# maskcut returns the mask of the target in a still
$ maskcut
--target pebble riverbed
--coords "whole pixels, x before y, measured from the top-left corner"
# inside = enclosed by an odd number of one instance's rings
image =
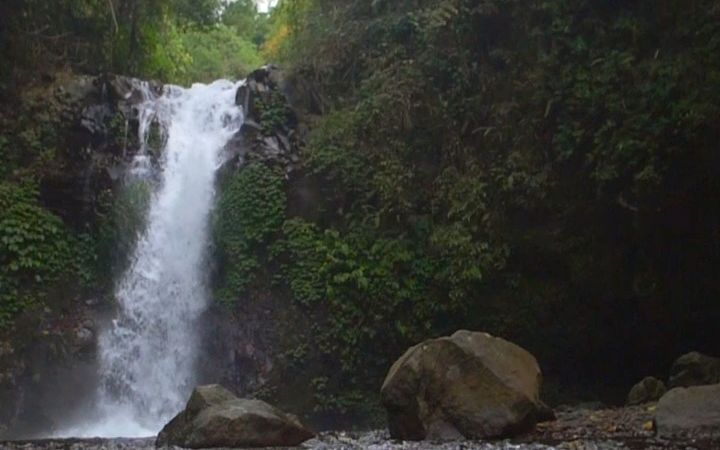
[[[362,433],[325,433],[291,450],[440,450],[635,450],[639,449],[656,450],[705,450],[713,447],[700,446],[696,447],[686,443],[654,442],[648,441],[627,443],[612,440],[598,441],[580,439],[549,445],[534,443],[520,443],[507,441],[493,442],[479,442],[465,441],[438,443],[424,442],[402,442],[390,440],[386,432],[376,432]],[[155,449],[153,437],[145,439],[73,439],[0,442],[0,449],[7,450],[144,450]]]
[[[634,407],[589,409],[585,408],[556,408],[557,420],[539,424],[534,432],[515,440],[486,442],[456,441],[441,443],[392,441],[387,430],[364,432],[324,432],[292,450],[526,450],[720,450],[720,435],[711,440],[689,436],[684,438],[664,439],[656,437],[652,424],[654,405]],[[0,450],[146,450],[155,449],[154,438],[140,439],[63,439],[12,441],[0,442]]]
[[[417,442],[393,442],[382,438],[370,437],[353,437],[349,435],[333,435],[311,440],[299,447],[292,448],[299,450],[311,449],[326,450],[431,450],[580,450],[631,450],[621,444],[609,442],[605,443],[597,443],[576,441],[555,446],[548,446],[540,444],[515,444],[507,442],[484,443],[480,442],[421,443]],[[49,440],[9,442],[0,443],[0,448],[4,450],[127,450],[133,449],[144,450],[155,449],[152,439],[69,439],[67,440]]]

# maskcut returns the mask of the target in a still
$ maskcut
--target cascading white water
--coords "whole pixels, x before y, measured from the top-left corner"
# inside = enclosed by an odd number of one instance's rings
[[[240,84],[222,80],[208,85],[196,84],[188,89],[166,85],[162,96],[156,97],[146,90],[146,101],[139,106],[140,132],[142,141],[147,142],[151,122],[156,121],[163,133],[165,144],[160,163],[160,180],[151,200],[145,230],[139,238],[130,266],[116,287],[119,312],[111,327],[99,337],[101,384],[97,399],[98,412],[95,418],[64,434],[80,437],[130,437],[154,435],[182,406],[193,385],[198,338],[197,321],[207,302],[205,254],[208,238],[208,218],[213,202],[215,172],[222,162],[224,146],[243,124],[242,109],[235,105],[235,93]],[[149,170],[148,155],[142,150],[136,158],[133,171],[140,176]]]

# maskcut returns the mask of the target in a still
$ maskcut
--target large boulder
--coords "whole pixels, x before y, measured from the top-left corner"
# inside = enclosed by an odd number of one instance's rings
[[[676,436],[680,435],[693,436],[703,436],[718,437],[720,433],[720,384],[672,389],[661,398],[657,406],[655,420],[658,436]]]
[[[506,437],[531,430],[537,421],[553,414],[540,400],[539,393],[542,377],[537,361],[529,352],[510,342],[481,332],[459,331],[451,336],[426,341],[409,349],[391,368],[381,389],[381,400],[388,414],[390,432],[393,438],[408,440],[443,440],[463,437],[473,439]]]
[[[705,385],[720,383],[720,358],[711,357],[697,352],[691,352],[682,356],[675,361],[671,369],[669,383],[670,387],[681,387]]]
[[[627,405],[639,405],[645,403],[653,402],[658,400],[665,394],[667,390],[664,383],[660,380],[654,377],[646,377],[638,383],[634,385],[628,395],[627,400]]]
[[[156,443],[157,447],[173,445],[188,448],[245,447],[265,447],[296,446],[313,437],[313,433],[307,429],[293,416],[285,413],[260,400],[240,399],[224,388],[218,385],[199,386],[194,390],[184,410],[169,422],[159,434]]]

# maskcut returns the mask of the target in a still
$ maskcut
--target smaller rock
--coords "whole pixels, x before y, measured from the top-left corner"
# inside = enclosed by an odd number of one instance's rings
[[[715,437],[720,436],[720,384],[672,389],[661,398],[657,407],[655,420],[658,436],[676,436]]]
[[[270,136],[263,139],[263,147],[265,155],[270,157],[274,157],[278,156],[282,154],[282,150],[280,147],[279,140],[274,136]]]
[[[94,104],[88,106],[82,111],[80,121],[81,125],[89,132],[92,134],[99,134],[107,132],[105,124],[109,121],[113,113],[108,104]]]
[[[635,385],[633,386],[628,395],[626,405],[637,405],[657,401],[665,394],[667,390],[664,383],[660,380],[650,376],[645,378]]]
[[[85,349],[89,348],[93,346],[95,342],[95,336],[93,330],[87,327],[81,327],[75,331],[75,337],[76,345],[81,349]]]
[[[239,399],[226,389],[218,385],[198,386],[193,392],[184,410],[169,422],[159,434],[156,442],[157,446],[176,446],[188,448],[245,447],[285,447],[297,446],[315,435],[301,425],[297,418],[283,412],[260,400]]]
[[[268,79],[272,87],[277,87],[282,88],[285,84],[285,75],[283,71],[277,66],[273,65],[266,66],[268,73]]]
[[[669,387],[684,387],[715,384],[720,383],[720,358],[711,357],[698,352],[690,352],[677,359],[672,366],[669,381]]]
[[[145,100],[144,95],[145,86],[156,95],[161,95],[163,87],[162,84],[154,81],[144,82],[140,80],[119,75],[111,74],[107,76],[105,81],[107,89],[117,103],[125,101],[135,105]]]
[[[248,131],[253,130],[258,131],[262,131],[262,126],[253,120],[249,118],[244,121],[244,122],[241,128],[241,131]]]

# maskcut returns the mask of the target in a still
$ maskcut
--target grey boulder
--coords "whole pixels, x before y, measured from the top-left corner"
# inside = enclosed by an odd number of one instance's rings
[[[709,437],[720,437],[720,384],[672,389],[660,399],[656,409],[655,424],[659,436],[681,436],[685,435]]]
[[[313,433],[304,427],[294,416],[287,414],[260,400],[242,399],[236,397],[228,390],[218,385],[198,386],[193,392],[184,410],[169,422],[159,434],[156,442],[157,446],[176,446],[188,448],[244,447],[271,447],[296,446],[313,437]]]

